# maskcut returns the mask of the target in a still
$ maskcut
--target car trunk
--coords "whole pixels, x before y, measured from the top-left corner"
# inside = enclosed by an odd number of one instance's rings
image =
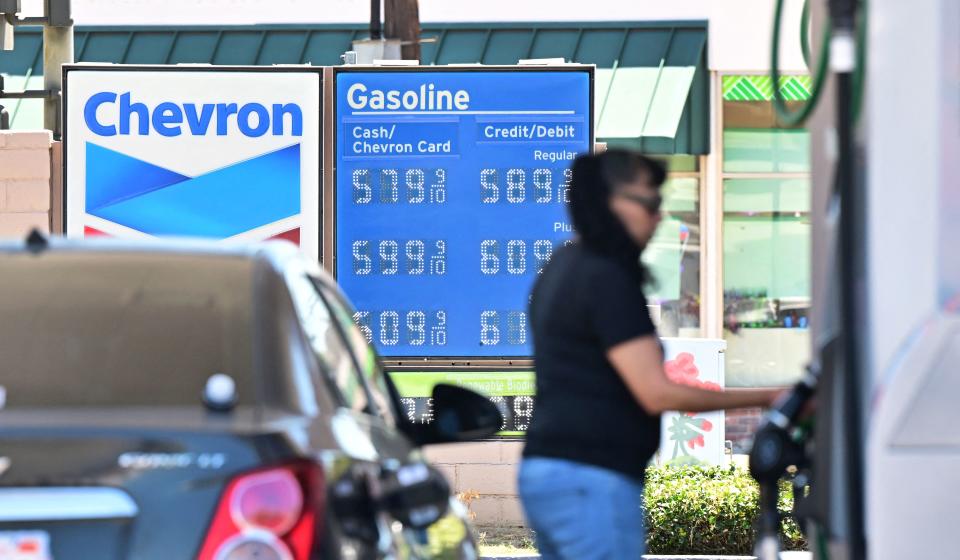
[[[10,556],[27,560],[48,560],[41,552],[46,547],[54,560],[81,558],[152,558],[195,559],[225,487],[237,474],[289,460],[296,455],[282,431],[264,431],[253,410],[239,410],[221,417],[212,416],[198,408],[191,410],[185,408],[123,409],[108,411],[0,411],[0,545],[41,549],[36,555]]]

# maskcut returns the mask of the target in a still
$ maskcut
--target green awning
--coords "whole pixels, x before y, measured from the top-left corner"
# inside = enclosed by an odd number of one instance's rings
[[[705,56],[706,22],[645,22],[609,23],[544,23],[423,24],[422,58],[425,64],[473,63],[514,65],[519,59],[556,58],[597,66],[596,97],[597,139],[610,145],[637,148],[653,154],[703,154],[709,151],[709,89]],[[188,27],[79,27],[75,32],[75,52],[77,61],[148,64],[205,63],[227,65],[310,64],[339,65],[341,54],[350,49],[352,40],[366,37],[366,28],[360,25],[272,26]],[[0,53],[0,73],[6,77],[6,89],[39,88],[42,81],[42,49],[40,28],[17,28],[15,51]],[[42,126],[42,102],[35,100],[0,100],[11,111],[13,128],[38,128]]]

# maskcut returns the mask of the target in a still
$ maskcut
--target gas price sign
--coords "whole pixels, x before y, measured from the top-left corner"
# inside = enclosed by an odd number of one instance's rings
[[[566,210],[572,158],[592,148],[592,66],[489,68],[338,69],[335,75],[336,105],[335,239],[337,280],[358,308],[356,320],[386,357],[525,357],[531,354],[527,307],[530,288],[554,251],[571,237],[572,230]]]

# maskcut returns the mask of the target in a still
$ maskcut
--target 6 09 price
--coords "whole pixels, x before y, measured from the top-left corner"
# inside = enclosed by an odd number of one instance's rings
[[[446,186],[447,174],[445,169],[414,169],[357,169],[352,172],[352,199],[355,204],[443,204],[446,200]]]
[[[480,270],[485,275],[495,275],[499,274],[522,275],[531,272],[541,273],[551,257],[554,249],[553,241],[547,239],[531,240],[522,240],[518,239],[504,240],[488,239],[482,241],[480,245]]]
[[[520,204],[529,202],[537,204],[564,203],[569,202],[569,189],[573,171],[565,169],[538,168],[534,169],[512,168],[507,169],[485,168],[480,171],[481,202],[485,204],[494,204],[504,202],[512,204]]]
[[[445,346],[447,342],[447,313],[443,310],[380,310],[378,311],[358,311],[354,313],[354,319],[369,343],[377,343],[383,346]]]
[[[386,275],[446,275],[446,241],[438,240],[412,239],[414,240],[357,240],[352,242],[353,274],[360,276],[375,274]]]

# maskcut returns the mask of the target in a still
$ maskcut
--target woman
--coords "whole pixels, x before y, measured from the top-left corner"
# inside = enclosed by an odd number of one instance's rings
[[[639,257],[660,222],[661,188],[666,176],[664,167],[654,160],[624,150],[611,150],[600,154],[580,156],[574,161],[569,210],[578,239],[555,253],[534,287],[530,307],[537,379],[535,412],[527,436],[519,478],[520,497],[544,560],[639,559],[645,550],[641,491],[645,468],[659,444],[660,413],[667,410],[700,411],[769,405],[776,395],[775,391],[735,391],[715,392],[671,383],[664,374],[662,350],[642,289],[647,276]]]

